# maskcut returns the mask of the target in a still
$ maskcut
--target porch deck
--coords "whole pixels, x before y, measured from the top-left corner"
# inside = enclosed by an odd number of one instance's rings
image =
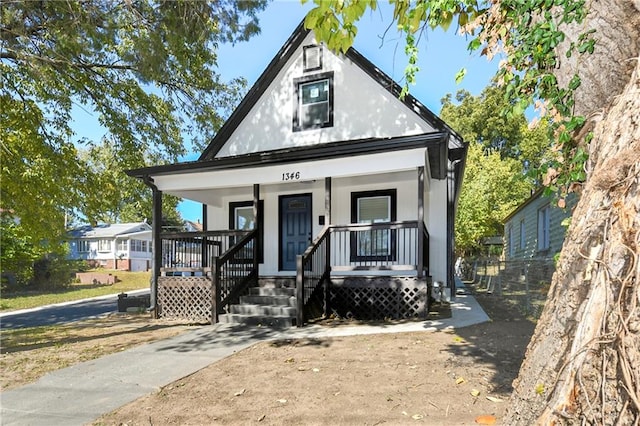
[[[291,272],[287,286],[295,289],[295,323],[300,327],[313,318],[334,315],[364,319],[392,319],[425,318],[428,311],[429,279],[428,275],[429,255],[429,236],[425,228],[415,221],[389,223],[337,225],[326,226],[304,253],[297,256],[297,269]],[[229,314],[253,289],[261,285],[258,262],[258,231],[209,231],[207,232],[161,233],[162,267],[156,281],[156,316],[161,317],[183,318],[198,322],[218,322],[221,315]]]

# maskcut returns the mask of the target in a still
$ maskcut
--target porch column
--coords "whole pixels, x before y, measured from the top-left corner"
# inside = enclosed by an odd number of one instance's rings
[[[256,230],[256,235],[255,242],[253,245],[253,266],[256,273],[256,280],[259,276],[259,271],[258,246],[261,244],[260,237],[261,230],[259,229],[260,223],[262,223],[261,219],[259,216],[261,212],[259,208],[260,190],[260,184],[253,184],[253,212],[255,223],[254,229]]]
[[[201,253],[201,267],[204,268],[210,266],[210,260],[208,254],[209,251],[206,237],[202,236]],[[202,230],[207,232],[208,228],[207,218],[208,214],[207,209],[207,205],[203,203],[202,208]]]
[[[417,251],[417,274],[418,278],[422,278],[424,274],[424,223],[424,166],[420,166],[418,169],[418,216],[417,240],[418,244]]]
[[[145,182],[152,190],[152,268],[150,300],[152,310],[154,318],[158,319],[158,311],[157,300],[158,288],[157,283],[161,272],[162,260],[162,243],[161,239],[162,217],[162,192],[153,184],[151,179],[147,178]]]

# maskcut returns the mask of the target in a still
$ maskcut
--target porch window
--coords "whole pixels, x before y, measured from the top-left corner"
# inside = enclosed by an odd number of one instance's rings
[[[526,246],[526,234],[525,221],[523,218],[520,222],[520,248],[521,250],[525,250]]]
[[[542,251],[550,249],[550,206],[546,204],[546,206],[538,210],[538,251]]]
[[[360,192],[352,193],[352,222],[362,224],[388,223],[396,220],[396,190],[391,190]],[[395,261],[395,231],[387,229],[376,228],[378,229],[365,229],[352,233],[351,244],[351,261]]]
[[[98,251],[101,252],[110,252],[111,250],[111,246],[112,240],[102,239],[98,241]]]
[[[318,128],[333,127],[333,72],[328,72],[299,78],[294,80],[294,92],[293,131],[299,131]]]
[[[510,257],[514,257],[516,252],[515,240],[514,235],[514,230],[512,225],[510,225],[508,229],[508,239],[509,255]]]
[[[122,240],[118,240],[118,245],[117,250],[122,252],[123,251],[127,251],[128,249],[128,240],[120,239]]]
[[[231,202],[229,205],[229,229],[236,230],[251,230],[256,229],[256,222],[253,210],[253,201],[244,201],[242,202]],[[258,204],[259,215],[258,232],[257,241],[258,239],[258,261],[263,264],[264,261],[263,246],[263,237],[264,233],[263,220],[264,203],[261,199]],[[231,245],[235,243],[232,237]]]

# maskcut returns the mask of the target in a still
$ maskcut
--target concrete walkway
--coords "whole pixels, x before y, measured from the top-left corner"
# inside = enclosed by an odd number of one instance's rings
[[[0,394],[0,421],[2,425],[83,425],[140,397],[157,391],[162,387],[199,370],[217,361],[258,342],[277,339],[316,338],[365,334],[419,331],[433,331],[446,328],[459,328],[490,320],[473,296],[465,294],[463,286],[451,305],[453,317],[439,321],[421,321],[390,325],[348,326],[332,328],[319,326],[278,330],[220,324],[213,326],[203,326],[171,338],[144,345],[50,373],[34,383]]]

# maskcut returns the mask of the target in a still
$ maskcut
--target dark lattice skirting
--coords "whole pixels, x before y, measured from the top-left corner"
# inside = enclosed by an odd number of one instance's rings
[[[330,301],[331,313],[336,314],[341,317],[365,320],[399,319],[421,319],[426,318],[428,310],[428,284],[427,279],[419,279],[415,277],[345,277],[343,278],[332,278],[332,284],[330,288]]]
[[[158,297],[157,295],[158,316],[162,318],[179,319],[185,319],[200,323],[212,321],[212,283],[210,278],[206,277],[158,277]]]

